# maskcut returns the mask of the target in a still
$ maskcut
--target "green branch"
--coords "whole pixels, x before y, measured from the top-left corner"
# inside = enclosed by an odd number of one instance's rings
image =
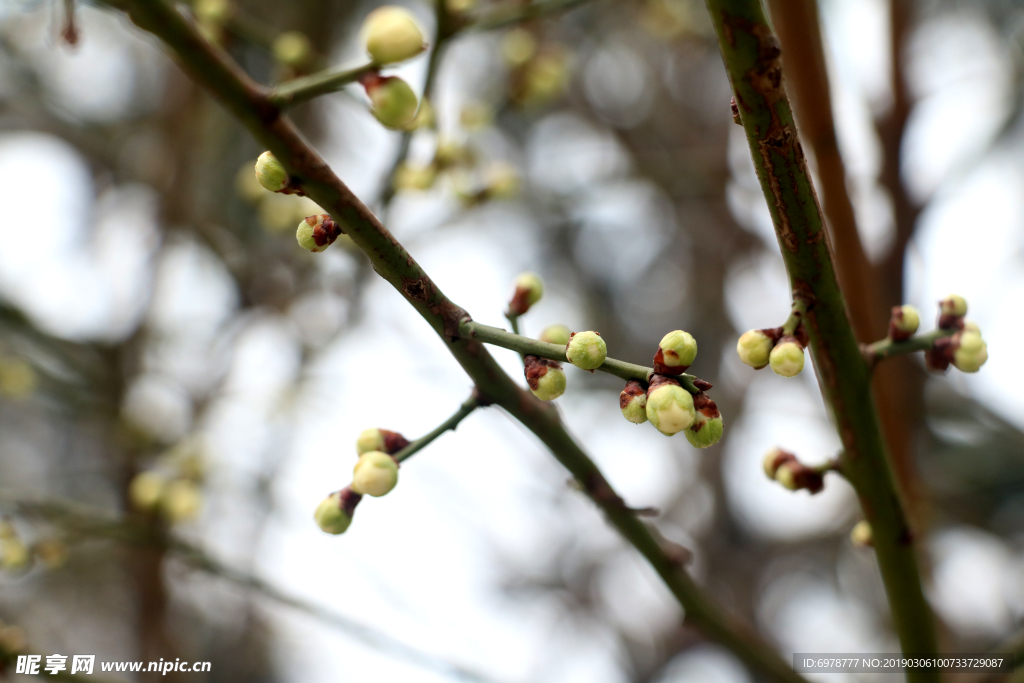
[[[593,461],[584,453],[562,425],[557,409],[540,401],[510,379],[479,341],[460,334],[460,324],[468,315],[446,297],[398,241],[304,141],[290,121],[267,99],[265,90],[253,82],[226,54],[207,43],[189,22],[165,0],[103,0],[125,11],[136,24],[160,38],[172,48],[180,64],[196,82],[204,86],[282,163],[296,184],[315,202],[329,212],[370,260],[375,270],[405,298],[444,341],[449,351],[469,376],[484,399],[500,406],[534,433],[579,483],[591,500],[602,509],[610,523],[648,560],[684,609],[687,621],[737,654],[750,667],[771,680],[792,683],[806,683],[785,660],[755,634],[720,609],[700,590],[679,564],[678,555],[662,546],[646,525],[618,497]]]
[[[331,68],[306,76],[287,81],[271,89],[268,98],[273,104],[281,109],[285,109],[304,103],[321,95],[339,91],[347,85],[357,81],[364,76],[379,69],[379,65],[372,62],[353,68],[345,69]]]
[[[529,354],[562,362],[568,362],[565,347],[508,332],[502,329],[467,320],[460,325],[460,333],[493,345],[515,351],[523,355]],[[597,370],[628,380],[633,379],[648,383],[654,372],[653,368],[629,363],[611,358],[607,358]],[[674,377],[693,395],[701,392],[694,382],[701,380],[693,375],[683,374]]]
[[[760,0],[706,0],[744,127],[755,169],[771,214],[795,299],[808,304],[804,320],[823,396],[831,408],[844,449],[843,471],[855,488],[874,533],[874,547],[903,652],[926,656],[937,652],[936,630],[931,609],[924,597],[913,538],[888,460],[872,396],[870,369],[855,338],[837,280],[825,226],[784,87],[779,44],[765,18]],[[938,682],[937,670],[907,670],[908,681]]]
[[[463,419],[483,405],[475,394],[466,400],[454,414],[429,433],[411,442],[393,456],[399,463],[407,459],[449,430],[454,430]]]
[[[863,352],[868,361],[872,366],[879,361],[888,358],[928,350],[940,339],[955,334],[958,330],[948,329],[937,329],[929,333],[918,335],[903,341],[893,341],[890,337],[867,345],[862,345]]]

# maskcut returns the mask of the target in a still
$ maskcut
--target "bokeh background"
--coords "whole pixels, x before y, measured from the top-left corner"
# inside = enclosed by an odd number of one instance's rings
[[[366,427],[390,428],[415,439],[455,411],[472,387],[427,325],[343,240],[321,255],[299,250],[292,234],[311,202],[254,189],[251,164],[262,150],[215,102],[184,76],[157,43],[115,13],[81,2],[75,10],[76,45],[69,41],[64,2],[0,1],[0,507],[5,541],[0,547],[0,620],[23,631],[28,650],[130,660],[209,660],[212,672],[166,676],[194,681],[533,681],[746,683],[755,680],[734,657],[682,624],[681,611],[639,556],[622,542],[533,437],[496,408],[478,411],[403,467],[400,486],[384,499],[365,500],[346,535],[327,536],[311,520],[320,499],[350,481],[355,436]],[[781,324],[789,302],[783,265],[740,127],[730,120],[730,91],[703,3],[687,0],[592,0],[520,26],[459,33],[434,60],[427,54],[393,70],[422,91],[428,79],[436,123],[409,134],[384,130],[372,117],[358,85],[299,108],[295,120],[342,178],[377,212],[449,296],[481,322],[499,325],[516,274],[533,269],[546,281],[547,295],[521,322],[527,335],[554,323],[601,331],[614,357],[647,364],[660,335],[678,327],[694,333],[701,350],[692,371],[710,381],[727,426],[722,444],[702,452],[618,416],[619,379],[569,370],[569,390],[558,402],[567,423],[631,505],[660,507],[656,528],[695,553],[690,570],[717,600],[755,625],[783,653],[897,651],[874,558],[847,540],[859,512],[850,486],[830,477],[822,494],[790,493],[764,479],[759,460],[775,444],[820,463],[840,448],[811,371],[791,380],[742,367],[732,350],[739,332]],[[921,536],[928,586],[948,651],[984,651],[1008,637],[1024,618],[1024,397],[1020,347],[1024,334],[1024,139],[1021,134],[1024,5],[1008,0],[821,0],[820,9],[838,134],[859,229],[886,306],[906,301],[922,309],[928,329],[939,298],[962,293],[988,342],[991,359],[977,375],[927,376],[918,358],[894,361],[900,380],[901,469]],[[358,29],[372,3],[234,1],[194,6],[206,29],[259,80],[272,83],[324,64],[362,64]],[[142,471],[179,483],[169,513],[147,516],[131,509],[128,484]],[[310,50],[287,66],[273,43],[287,30],[305,35]],[[432,4],[407,4],[430,35],[437,24]],[[487,12],[493,5],[448,0],[448,14]],[[516,354],[496,349],[500,362],[516,377],[522,372]],[[884,680],[882,676],[828,675],[815,680]],[[439,157],[445,168],[434,177],[422,169]]]

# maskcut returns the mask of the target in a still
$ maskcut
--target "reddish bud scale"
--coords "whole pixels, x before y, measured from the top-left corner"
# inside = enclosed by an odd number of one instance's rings
[[[645,395],[647,391],[639,380],[629,380],[620,395],[620,409],[625,410],[631,404],[635,397]]]
[[[305,222],[309,225],[314,227],[312,235],[315,244],[319,247],[332,244],[343,232],[340,226],[332,219],[330,215],[324,214],[319,216],[321,220],[320,225],[316,225],[318,216],[310,216],[305,218]]]
[[[346,487],[340,491],[340,507],[350,518],[354,513],[355,509],[361,500],[363,496],[351,490],[351,487]]]
[[[663,349],[659,348],[654,358],[653,365],[654,372],[663,375],[678,375],[682,374],[687,370],[689,366],[681,365],[670,366],[664,364],[665,360],[665,353]],[[668,354],[678,360],[678,354],[669,349]]]
[[[654,374],[651,378],[647,393],[649,398],[655,389],[666,384],[672,384],[677,386],[681,386],[680,382],[675,378],[661,374]]]
[[[964,325],[964,316],[953,315],[953,314],[940,313],[937,324],[937,327],[944,330],[962,330]]]
[[[715,402],[702,391],[693,397],[695,409],[709,419],[719,418],[721,415]]]
[[[699,391],[704,392],[709,390],[713,388],[713,385],[709,382],[698,378],[694,378],[692,382],[693,384]]]
[[[795,455],[781,449],[775,449],[775,454],[771,461],[766,463],[766,473],[768,473],[774,478],[775,474],[782,465],[791,462],[797,462],[797,459]]]
[[[532,291],[526,287],[517,286],[513,296],[509,304],[509,310],[513,315],[520,316],[525,314],[530,309],[531,305],[528,299]]]
[[[379,429],[384,441],[384,452],[390,455],[395,454],[410,444],[409,440],[399,433],[387,430]]]
[[[821,473],[796,461],[794,461],[785,465],[792,473],[798,488],[808,490],[811,494],[815,494],[821,491],[823,487],[824,475]]]
[[[527,382],[530,388],[535,391],[538,389],[540,379],[545,376],[550,368],[560,369],[561,365],[556,361],[527,354],[524,358],[524,374]]]
[[[957,345],[955,342],[956,337],[945,337],[936,340],[931,348],[925,351],[925,356],[926,366],[931,370],[942,372],[946,371],[953,360]]]

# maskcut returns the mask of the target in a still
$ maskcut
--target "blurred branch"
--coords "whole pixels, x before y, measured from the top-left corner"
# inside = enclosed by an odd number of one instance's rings
[[[226,580],[236,585],[253,591],[273,601],[312,616],[372,647],[433,670],[480,682],[493,682],[493,679],[418,650],[386,634],[316,604],[287,594],[254,575],[233,568],[215,559],[200,548],[169,533],[164,527],[141,519],[117,518],[99,511],[56,501],[30,501],[0,496],[0,502],[11,505],[21,514],[40,517],[70,532],[90,537],[101,537],[137,546],[162,548],[195,569]]]
[[[938,652],[934,618],[923,593],[913,538],[890,467],[871,393],[870,370],[860,351],[838,283],[822,216],[783,84],[779,44],[768,23],[759,0],[706,0],[738,106],[753,161],[773,221],[794,295],[808,302],[806,326],[823,396],[831,407],[844,448],[843,471],[857,491],[873,531],[876,554],[903,652],[925,655]],[[936,671],[908,671],[909,681],[939,681]]]
[[[348,235],[370,260],[376,270],[425,318],[486,399],[499,405],[532,431],[573,475],[587,495],[603,510],[611,524],[649,561],[685,610],[686,619],[734,652],[751,667],[772,680],[795,683],[804,681],[774,649],[714,604],[681,568],[677,553],[666,550],[612,488],[596,465],[582,450],[561,424],[557,411],[517,385],[478,341],[460,337],[459,323],[468,317],[465,311],[451,302],[387,229],[301,137],[291,122],[269,101],[266,90],[251,80],[224,52],[210,45],[187,19],[164,0],[104,0],[110,5],[124,10],[138,26],[156,35],[171,47],[188,75],[211,91],[285,167],[295,184],[347,229]]]
[[[566,355],[566,347],[537,340],[471,321],[465,321],[460,326],[460,332],[470,337],[523,354],[528,354],[563,362],[568,362]],[[605,362],[596,369],[627,380],[633,379],[648,383],[653,372],[653,368],[629,363],[611,358],[606,358]],[[709,384],[692,375],[684,374],[675,377],[690,393],[696,394],[711,387]],[[703,389],[697,386],[697,382],[706,385]]]
[[[429,433],[411,443],[394,454],[395,461],[401,462],[407,459],[449,430],[455,430],[461,421],[479,407],[483,406],[475,392],[473,396],[466,400],[454,414]]]

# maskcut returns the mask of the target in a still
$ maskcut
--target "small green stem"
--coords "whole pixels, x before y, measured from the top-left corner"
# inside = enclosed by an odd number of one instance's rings
[[[277,86],[270,91],[268,98],[272,103],[281,109],[286,109],[308,101],[322,95],[339,91],[343,87],[380,68],[376,63],[371,62],[354,68],[346,69],[331,68],[303,77],[290,80]]]
[[[862,345],[862,349],[869,362],[872,366],[879,361],[890,357],[928,350],[940,339],[954,335],[958,330],[950,329],[937,329],[926,334],[919,335],[903,341],[894,341],[890,337],[867,345]]]
[[[568,362],[564,346],[549,343],[512,333],[502,329],[485,325],[472,321],[465,321],[460,324],[460,333],[493,345],[512,350],[524,355],[528,354],[563,362]],[[627,380],[637,380],[648,383],[654,372],[653,368],[629,363],[611,358],[606,358],[605,362],[596,369]],[[694,395],[702,391],[693,382],[699,378],[688,374],[674,376],[686,390]]]
[[[787,336],[793,335],[802,321],[806,312],[806,303],[800,299],[794,300],[790,314],[783,326],[783,334]]]
[[[447,431],[455,429],[461,421],[482,405],[475,394],[466,400],[454,414],[429,433],[412,442],[393,456],[397,462],[401,463],[428,445]]]

